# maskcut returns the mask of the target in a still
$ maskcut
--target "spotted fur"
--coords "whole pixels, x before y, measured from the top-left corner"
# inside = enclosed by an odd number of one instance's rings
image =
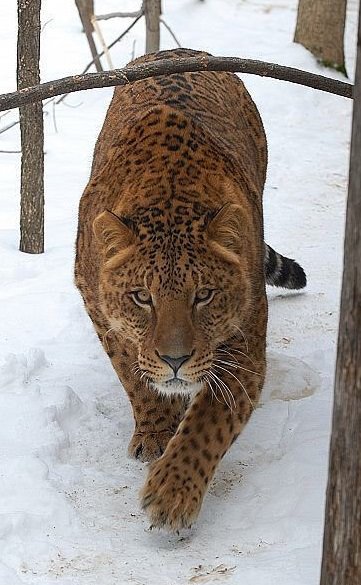
[[[174,530],[190,525],[197,517],[206,490],[220,461],[247,422],[261,391],[265,373],[265,349],[267,314],[265,283],[262,195],[266,173],[267,151],[266,137],[258,111],[241,81],[234,74],[205,72],[172,75],[145,80],[116,89],[95,149],[91,176],[80,202],[76,262],[76,282],[100,339],[131,401],[135,420],[135,431],[129,447],[130,455],[152,463],[142,493],[142,505],[154,525]],[[185,49],[141,57],[137,62],[199,53]],[[282,286],[281,270],[277,264],[277,271],[268,270],[268,279]],[[274,259],[273,250],[266,248],[270,268]]]

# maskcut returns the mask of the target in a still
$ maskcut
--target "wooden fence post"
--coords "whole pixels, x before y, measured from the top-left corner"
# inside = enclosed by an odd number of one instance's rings
[[[20,107],[21,151],[21,199],[20,222],[20,250],[29,253],[42,253],[44,249],[44,156],[43,111],[41,102]],[[40,51],[40,18],[41,0],[18,0],[18,33],[17,56],[17,84],[18,90],[40,83],[39,61]]]
[[[335,385],[335,392],[325,522],[321,585],[361,585],[361,579],[361,5],[360,7],[357,52],[356,78],[355,84],[348,198],[347,207],[344,258],[344,265]]]

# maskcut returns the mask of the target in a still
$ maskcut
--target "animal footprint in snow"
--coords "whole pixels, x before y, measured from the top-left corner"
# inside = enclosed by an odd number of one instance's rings
[[[220,564],[214,568],[210,567],[206,567],[202,565],[197,566],[193,569],[196,574],[189,579],[189,583],[207,583],[223,581],[224,579],[230,577],[236,567],[228,567],[223,564]]]
[[[293,357],[288,357],[271,351],[267,356],[267,373],[265,385],[262,393],[261,402],[265,403],[270,400],[281,400],[286,401],[303,399],[314,394],[320,385],[320,375],[303,361]]]
[[[235,468],[224,469],[220,470],[213,480],[209,490],[209,493],[217,497],[223,497],[232,491],[235,486],[239,485],[242,480],[243,474],[242,475],[243,468],[238,463],[238,468],[234,467]]]
[[[44,367],[48,365],[43,351],[38,348],[31,348],[26,355],[21,353],[17,354],[12,353],[5,356],[5,363],[0,368],[0,388],[9,388],[11,384],[17,384],[18,388],[19,389],[30,382],[39,372]]]

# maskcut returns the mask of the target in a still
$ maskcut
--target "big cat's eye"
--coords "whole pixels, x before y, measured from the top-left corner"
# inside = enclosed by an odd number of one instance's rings
[[[132,291],[130,294],[132,298],[135,303],[142,306],[145,305],[151,305],[152,303],[152,298],[150,292],[145,289],[141,289],[141,290]]]
[[[207,288],[203,288],[198,291],[197,292],[195,296],[195,303],[198,304],[202,304],[209,303],[213,298],[216,291],[213,289]]]

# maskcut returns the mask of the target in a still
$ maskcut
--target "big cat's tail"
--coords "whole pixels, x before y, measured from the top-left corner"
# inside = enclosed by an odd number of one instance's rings
[[[301,289],[305,287],[307,283],[306,275],[302,267],[294,260],[281,255],[265,243],[265,268],[266,282],[268,285],[290,289]]]

